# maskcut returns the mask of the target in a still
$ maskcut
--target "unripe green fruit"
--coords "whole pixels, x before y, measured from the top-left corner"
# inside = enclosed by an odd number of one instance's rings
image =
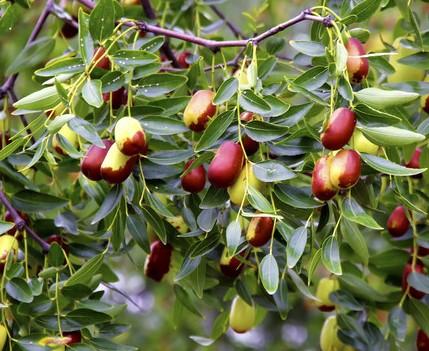
[[[331,311],[335,309],[335,306],[330,299],[330,294],[335,291],[339,289],[339,284],[337,279],[333,278],[323,278],[319,281],[316,292],[316,297],[320,300],[316,304],[321,311]]]
[[[6,344],[7,338],[7,332],[6,328],[2,325],[0,325],[0,351],[3,350]]]
[[[374,155],[378,155],[377,154],[379,150],[379,146],[373,143],[365,137],[365,136],[360,130],[356,129],[355,130],[350,140],[350,145],[352,149],[361,153],[366,153]]]
[[[228,188],[228,193],[230,197],[231,202],[236,205],[241,205],[244,198],[244,205],[248,204],[246,189],[247,184],[260,191],[261,191],[263,187],[263,183],[257,179],[253,171],[253,167],[248,163],[247,167],[243,167],[241,171],[239,176],[233,185]]]
[[[66,123],[58,132],[58,134],[65,138],[72,146],[77,147],[78,145],[78,136]],[[67,154],[65,150],[63,150],[56,136],[55,135],[52,141],[52,144],[56,152],[57,152],[62,155],[66,155]]]
[[[115,141],[119,150],[124,154],[128,156],[132,156],[138,154],[142,154],[146,153],[147,149],[147,145],[146,140],[145,133],[139,121],[132,117],[122,117],[116,124],[114,133],[115,135]]]
[[[352,351],[355,349],[350,346],[348,346],[341,342],[337,335],[338,331],[337,321],[336,316],[329,316],[325,321],[322,328],[320,336],[320,345],[321,351]]]
[[[215,115],[217,111],[217,106],[213,104],[213,100],[215,93],[209,90],[200,90],[195,93],[190,100],[185,108],[183,117],[184,123],[188,128],[199,133],[205,129],[208,122]]]
[[[167,217],[166,220],[169,224],[173,226],[180,234],[186,234],[189,230],[188,226],[184,220],[182,216],[175,216],[173,217]]]
[[[252,329],[255,323],[256,309],[254,305],[248,305],[243,299],[238,296],[236,296],[233,301],[231,306],[229,322],[230,322],[230,326],[235,332],[240,333],[245,333]]]
[[[115,142],[110,148],[107,153],[105,157],[101,166],[101,175],[103,179],[110,183],[116,184],[121,183],[126,180],[131,173],[134,167],[138,160],[139,156],[127,156],[120,152]]]
[[[10,255],[16,255],[19,247],[18,241],[12,236],[7,234],[3,234],[5,235],[0,236],[0,262],[5,262],[9,254]]]
[[[418,52],[418,50],[413,49],[402,46],[400,42],[402,38],[397,38],[393,44],[396,49],[398,54],[390,56],[389,63],[395,68],[395,73],[388,76],[387,81],[390,83],[399,83],[407,81],[422,81],[425,75],[425,71],[419,68],[414,67],[409,65],[405,65],[398,62],[400,59]]]

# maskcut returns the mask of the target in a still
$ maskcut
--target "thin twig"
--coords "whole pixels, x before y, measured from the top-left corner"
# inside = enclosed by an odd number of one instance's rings
[[[102,285],[115,292],[123,297],[130,302],[136,307],[137,307],[140,312],[142,312],[145,310],[137,304],[133,299],[124,292],[111,284],[110,283],[102,282]]]
[[[21,114],[19,115],[21,122],[25,128],[28,135],[30,135],[32,142],[35,143],[35,139],[30,128],[28,126],[28,122],[25,116],[26,115]],[[15,92],[14,88],[10,88],[8,92],[9,98],[12,103],[16,102],[18,99],[15,93]]]
[[[210,5],[210,7],[213,11],[220,19],[224,21],[224,22],[234,35],[237,38],[245,38],[245,37],[240,30],[235,24],[228,20],[227,20],[225,16],[219,9],[216,5]]]
[[[175,55],[168,42],[169,41],[165,41],[160,50],[171,62],[171,65],[175,68],[180,68],[180,66]],[[141,3],[144,11],[147,17],[152,20],[156,20],[156,15],[154,10],[151,4],[150,0],[141,0]]]
[[[50,245],[41,238],[34,230],[30,228],[26,222],[20,215],[17,210],[13,207],[5,193],[0,189],[0,201],[6,208],[9,212],[19,232],[25,229],[32,237],[41,247],[45,252],[49,251]]]

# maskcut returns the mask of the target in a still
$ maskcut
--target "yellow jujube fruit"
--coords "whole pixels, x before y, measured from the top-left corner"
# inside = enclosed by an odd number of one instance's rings
[[[41,339],[40,339],[38,343],[39,345],[44,346],[48,346],[50,349],[50,351],[65,351],[65,346],[66,341],[63,340],[66,338],[54,337],[45,337]]]
[[[3,350],[7,340],[7,332],[6,328],[2,325],[0,325],[0,351]]]
[[[230,197],[231,202],[236,205],[241,205],[244,197],[246,196],[246,199],[244,199],[244,206],[248,203],[246,191],[247,177],[248,175],[248,185],[260,191],[264,190],[263,189],[263,183],[257,179],[253,171],[253,167],[249,164],[247,166],[243,167],[238,178],[234,184],[228,188],[228,193]]]
[[[355,130],[350,140],[350,146],[355,150],[362,153],[366,153],[374,155],[378,155],[377,154],[379,150],[379,146],[373,143],[365,137],[365,136],[360,130],[356,129]]]
[[[331,293],[339,289],[339,284],[337,279],[333,278],[323,278],[319,281],[316,292],[316,297],[320,300],[316,303],[317,307],[323,311],[328,311],[334,309],[335,307],[334,303],[331,301],[330,296]]]
[[[66,123],[58,132],[58,134],[65,138],[73,147],[77,147],[78,145],[78,136]],[[66,151],[62,149],[62,148],[58,140],[57,136],[54,136],[53,141],[52,139],[52,144],[54,148],[58,153],[62,155],[66,155]]]
[[[166,220],[169,224],[173,226],[180,234],[185,234],[187,233],[189,229],[182,216],[176,216],[172,217],[167,217]]]
[[[322,328],[320,336],[320,347],[322,351],[354,351],[354,349],[350,346],[345,345],[339,338],[337,332],[338,334],[338,328],[336,316],[329,316],[325,321]]]
[[[13,255],[17,255],[16,254],[18,250],[19,246],[18,242],[15,237],[7,234],[3,234],[5,235],[0,236],[0,262],[4,262],[8,256],[8,255],[11,250],[14,251],[9,254]]]
[[[254,305],[248,305],[243,299],[238,296],[236,296],[233,301],[231,307],[229,320],[230,326],[235,332],[240,333],[245,333],[254,327],[255,321],[256,310]]]

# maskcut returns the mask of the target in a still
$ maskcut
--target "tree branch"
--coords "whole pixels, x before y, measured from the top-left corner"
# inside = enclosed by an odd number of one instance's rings
[[[49,251],[51,245],[46,242],[32,229],[28,225],[15,208],[13,207],[5,193],[0,189],[0,201],[6,208],[9,212],[19,232],[25,229],[31,236],[41,247],[45,252]]]
[[[220,19],[224,21],[224,22],[234,35],[235,37],[240,38],[245,38],[245,37],[240,30],[235,24],[230,21],[226,19],[225,15],[222,13],[216,5],[210,5],[210,7],[213,11]]]
[[[37,38],[41,31],[49,15],[54,2],[54,0],[48,0],[31,34],[30,35],[26,44],[26,47],[32,43]],[[16,81],[18,77],[18,73],[15,73],[6,80],[4,84],[0,88],[0,99],[3,99],[10,90],[14,88]]]
[[[170,60],[173,67],[178,68],[181,66],[178,63],[177,59],[168,42],[166,41],[161,48],[161,52]],[[150,0],[141,0],[141,3],[144,11],[147,17],[152,20],[156,20],[156,15],[151,4]]]

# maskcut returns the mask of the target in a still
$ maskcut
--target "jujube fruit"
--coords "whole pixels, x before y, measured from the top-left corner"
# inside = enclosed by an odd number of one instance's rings
[[[366,55],[366,52],[362,44],[358,39],[354,38],[350,38],[347,42],[345,46],[348,53],[347,64],[347,69],[350,80],[357,83],[361,82],[368,74],[369,69],[369,65],[368,58],[364,57],[357,57]]]
[[[80,343],[82,339],[82,336],[80,331],[73,331],[69,332],[63,332],[63,335],[64,337],[69,339],[69,342],[68,340],[67,345],[72,345],[78,343]]]
[[[334,187],[339,188],[345,189],[350,187],[357,183],[360,177],[361,171],[361,164],[360,155],[356,151],[352,150],[341,150],[333,156],[330,165],[330,177],[331,183]]]
[[[165,274],[169,273],[172,251],[173,249],[171,245],[167,244],[164,245],[159,239],[151,244],[151,249],[150,253],[147,257],[145,263],[145,267],[144,271],[146,276],[156,281],[161,281]]]
[[[405,212],[405,210],[403,206],[397,206],[392,212],[389,217],[387,221],[387,229],[390,234],[394,237],[399,237],[403,235],[408,231],[410,224]]]
[[[330,177],[330,164],[331,160],[328,156],[324,156],[319,159],[315,164],[312,174],[312,191],[315,197],[316,197],[320,200],[325,201],[332,199],[337,193],[337,189],[332,185]]]
[[[416,341],[417,351],[429,351],[429,338],[424,331],[420,329],[417,334],[417,335]]]
[[[109,57],[105,55],[106,51],[107,50],[103,47],[100,47],[95,51],[92,62],[97,62],[96,67],[102,69],[106,70],[110,70],[111,66],[111,63]]]
[[[118,109],[122,106],[127,104],[128,100],[128,93],[126,89],[122,87],[117,90],[112,92],[103,93],[103,100],[107,103],[111,103],[112,108],[114,109]]]
[[[339,284],[337,279],[333,278],[322,278],[319,282],[316,291],[316,297],[320,300],[316,304],[319,310],[325,312],[333,311],[335,308],[335,304],[331,301],[330,296],[331,293],[339,289]]]
[[[273,233],[274,221],[271,217],[253,217],[247,229],[246,235],[246,239],[251,245],[255,247],[259,247],[265,245],[271,238]]]
[[[38,341],[38,345],[44,346],[48,346],[50,351],[65,351],[66,340],[67,339],[59,337],[49,336],[48,337],[44,337]]]
[[[189,68],[190,64],[187,61],[187,59],[193,54],[188,51],[183,51],[185,52],[181,52],[178,56],[177,61],[180,68],[185,68],[183,69]]]
[[[231,307],[229,319],[230,326],[235,332],[240,333],[245,333],[252,329],[255,323],[256,309],[254,305],[248,305],[240,296],[236,296],[233,301]]]
[[[65,22],[62,27],[61,30],[62,35],[67,39],[70,39],[74,37],[78,34],[78,28],[71,23]],[[77,18],[73,17],[73,18],[77,23]]]
[[[6,344],[8,334],[6,328],[2,325],[0,325],[0,350],[3,350]]]
[[[365,136],[360,130],[356,129],[355,129],[353,134],[350,140],[350,145],[352,149],[361,153],[366,153],[374,155],[377,155],[379,148],[379,146],[373,143],[365,137]]]
[[[60,135],[68,141],[73,147],[77,147],[78,145],[78,135],[66,124],[61,127],[61,128],[58,132],[59,136]],[[67,154],[67,153],[61,146],[57,135],[55,135],[52,141],[52,144],[56,152],[63,156]]]
[[[261,192],[263,188],[263,184],[255,175],[251,164],[247,164],[249,165],[243,167],[238,177],[232,186],[228,187],[228,192],[231,202],[236,205],[241,205],[242,202],[244,206],[248,204],[246,189],[248,191],[247,185],[252,187]]]
[[[320,336],[320,345],[321,351],[352,351],[355,349],[345,344],[339,339],[338,334],[338,327],[337,320],[336,316],[329,316],[325,321],[322,328]]]
[[[196,132],[200,132],[204,130],[209,120],[215,115],[217,111],[217,107],[213,104],[213,100],[215,93],[209,90],[199,90],[192,96],[185,109],[183,117],[185,125],[190,129]]]
[[[410,273],[414,272],[424,274],[424,267],[421,262],[416,262],[414,269],[413,268],[411,263],[407,263],[405,266],[403,270],[402,277],[402,289],[405,293],[409,285],[407,280]],[[425,295],[425,293],[416,289],[412,287],[410,287],[409,291],[409,295],[415,298],[416,299],[422,299]]]
[[[122,117],[116,124],[114,132],[115,137],[115,141],[117,145],[119,150],[124,154],[128,156],[132,156],[138,154],[145,154],[147,151],[147,143],[145,133],[139,121],[132,117]]]
[[[240,174],[243,165],[244,155],[241,146],[231,141],[225,141],[219,148],[209,166],[208,171],[208,179],[212,185],[218,188],[226,188],[234,184]]]
[[[254,154],[258,151],[259,147],[259,142],[256,141],[247,135],[243,135],[241,141],[244,149],[247,155],[250,156]],[[241,121],[245,122],[249,122],[253,120],[254,118],[254,114],[255,113],[246,111],[241,113],[240,116]]]
[[[228,277],[233,278],[235,278],[240,274],[244,267],[244,263],[240,261],[237,257],[233,256],[229,256],[228,253],[227,249],[225,248],[222,253],[222,255],[220,261],[220,268],[223,274]],[[243,250],[239,255],[243,258],[245,254]]]
[[[126,180],[131,173],[139,158],[139,155],[133,156],[129,156],[125,155],[120,151],[115,142],[109,149],[105,157],[101,166],[101,175],[103,179],[110,183],[116,184],[121,183]]]
[[[321,136],[321,141],[324,147],[331,150],[336,150],[340,149],[347,144],[353,134],[355,128],[356,122],[356,116],[354,112],[347,108],[342,107],[335,110],[330,118],[327,126]]]
[[[411,168],[420,168],[420,159],[422,151],[422,149],[418,147],[414,150],[414,151],[409,162],[407,164],[406,162],[406,167]],[[411,176],[418,179],[423,177],[423,174],[419,174]]]
[[[10,255],[16,255],[18,251],[19,247],[19,246],[18,242],[16,238],[12,236],[7,234],[4,234],[0,236],[0,262],[5,262],[9,254]]]
[[[184,234],[188,233],[189,229],[189,228],[184,219],[182,216],[178,215],[178,216],[168,217],[167,216],[166,221],[177,230],[180,234]]]
[[[103,140],[103,144],[105,145],[105,148],[102,148],[95,145],[92,145],[88,150],[82,161],[81,166],[81,170],[84,175],[89,179],[94,181],[98,181],[102,179],[101,170],[101,166],[110,148],[113,144],[113,141],[109,140]]]
[[[197,193],[203,190],[205,186],[206,180],[206,172],[202,164],[192,170],[181,178],[181,184],[183,189],[191,193]],[[184,171],[185,171],[191,166],[194,160],[190,160],[185,164]]]

